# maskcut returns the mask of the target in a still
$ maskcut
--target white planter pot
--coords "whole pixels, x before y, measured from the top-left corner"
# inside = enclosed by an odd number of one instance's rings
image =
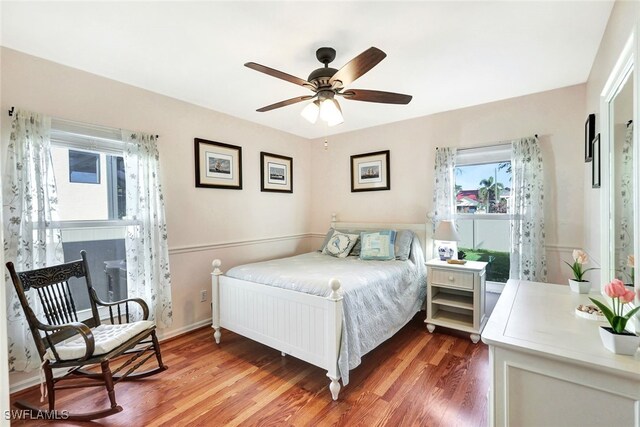
[[[569,283],[571,291],[581,294],[586,294],[590,293],[591,285],[590,281],[577,281],[573,279],[569,279]]]
[[[623,355],[634,355],[640,345],[640,336],[631,333],[623,335],[621,334],[615,334],[611,332],[611,328],[601,326],[599,329],[601,340],[606,349],[616,354]]]

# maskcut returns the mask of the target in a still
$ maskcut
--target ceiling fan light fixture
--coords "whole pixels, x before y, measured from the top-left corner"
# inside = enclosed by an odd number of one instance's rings
[[[340,106],[336,100],[332,98],[329,98],[322,101],[320,105],[320,118],[324,121],[326,121],[329,126],[334,126],[343,123],[344,121]]]
[[[315,124],[319,115],[320,109],[318,100],[315,100],[307,105],[301,112],[301,116],[311,123]]]

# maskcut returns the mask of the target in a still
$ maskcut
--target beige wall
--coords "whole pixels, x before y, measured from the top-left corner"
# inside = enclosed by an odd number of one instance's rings
[[[323,147],[324,139],[314,140],[312,151],[312,231],[326,232],[326,223],[332,211],[338,213],[338,218],[344,220],[419,222],[425,220],[425,213],[432,209],[434,153],[437,146],[470,147],[539,134],[545,166],[545,208],[549,281],[565,283],[569,272],[562,267],[561,259],[570,259],[571,249],[582,247],[583,225],[583,138],[585,86],[580,85],[423,117],[329,137],[327,151]],[[391,191],[350,193],[350,155],[388,149],[391,157]]]
[[[586,101],[585,120],[588,113],[596,113],[596,133],[601,132],[600,125],[601,121],[600,110],[600,96],[606,82],[621,54],[624,47],[640,17],[640,2],[634,1],[617,1],[612,11],[588,80],[586,86]],[[583,191],[585,200],[584,209],[585,232],[584,239],[585,250],[591,255],[595,264],[599,265],[601,256],[601,219],[600,215],[601,209],[600,194],[599,190],[591,188],[591,165],[587,163],[584,167],[583,174],[585,178]],[[593,274],[594,280],[600,281],[600,272],[596,270]]]
[[[174,320],[172,328],[161,332],[167,337],[211,318],[210,299],[200,303],[200,289],[206,289],[210,298],[210,275],[212,258],[223,259],[223,270],[240,263],[307,251],[308,241],[306,234],[310,228],[308,212],[311,200],[310,181],[310,143],[305,139],[94,75],[8,49],[2,48],[1,98],[3,155],[7,146],[9,118],[5,111],[11,106],[43,113],[54,117],[95,124],[159,134],[159,147],[166,208],[172,269]],[[243,146],[243,190],[196,188],[194,174],[194,137]],[[294,194],[264,193],[260,191],[259,163],[260,150],[294,157]],[[25,376],[12,376],[12,387],[22,380]]]

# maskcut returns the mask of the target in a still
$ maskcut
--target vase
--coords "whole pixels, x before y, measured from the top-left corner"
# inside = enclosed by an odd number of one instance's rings
[[[588,281],[582,280],[584,281],[578,281],[573,279],[569,279],[569,283],[571,291],[581,294],[588,294],[590,291],[591,287],[591,283]]]
[[[601,326],[599,332],[604,347],[608,350],[616,354],[623,355],[634,355],[640,345],[640,336],[625,330],[620,334],[614,333],[612,328],[610,327]]]

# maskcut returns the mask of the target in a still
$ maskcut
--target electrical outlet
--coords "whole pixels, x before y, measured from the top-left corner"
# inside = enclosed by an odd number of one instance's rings
[[[201,302],[205,302],[207,298],[207,291],[205,290],[201,290],[200,296],[200,300]]]

